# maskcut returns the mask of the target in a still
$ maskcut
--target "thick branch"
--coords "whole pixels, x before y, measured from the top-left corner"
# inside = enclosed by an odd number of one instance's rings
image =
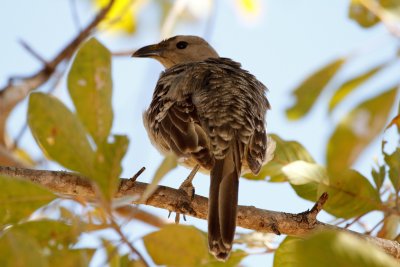
[[[91,23],[86,26],[64,49],[49,62],[43,66],[43,68],[36,73],[17,82],[11,82],[0,90],[0,145],[5,146],[5,124],[11,110],[33,90],[44,84],[46,82],[51,78],[57,67],[60,63],[71,58],[74,52],[83,41],[90,36],[92,32],[103,19],[111,8],[115,0],[110,0],[108,4],[98,13]]]
[[[238,211],[237,226],[262,232],[268,232],[300,237],[306,235],[312,231],[319,230],[335,230],[347,232],[355,235],[366,240],[370,243],[379,247],[397,259],[400,259],[400,244],[396,241],[389,240],[360,234],[346,229],[323,223],[317,220],[316,217],[327,197],[326,195],[322,195],[320,199],[311,210],[297,214],[265,210],[250,206],[239,206]],[[89,201],[95,198],[94,192],[90,182],[77,174],[61,171],[56,171],[34,170],[21,168],[7,167],[0,166],[0,175],[28,180],[41,185],[59,194],[67,196],[77,196],[87,198]],[[180,190],[175,189],[163,186],[159,186],[153,195],[149,198],[145,204],[156,207],[206,220],[208,209],[208,199],[201,196],[195,195],[192,202],[188,203]],[[117,198],[129,195],[135,195],[140,196],[145,190],[148,184],[128,179],[121,179],[119,189],[115,196]]]

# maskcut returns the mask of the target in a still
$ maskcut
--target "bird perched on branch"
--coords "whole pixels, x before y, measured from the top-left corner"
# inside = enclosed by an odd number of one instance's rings
[[[147,57],[156,59],[167,69],[161,74],[156,86],[150,106],[144,114],[144,124],[153,145],[164,154],[173,153],[182,159],[184,165],[209,171],[211,179],[210,184],[208,222],[208,233],[209,249],[218,259],[225,260],[230,254],[235,232],[237,212],[239,176],[245,172],[259,173],[261,167],[271,156],[273,149],[269,149],[271,142],[267,138],[265,126],[265,115],[270,106],[265,95],[267,88],[248,72],[242,69],[240,64],[229,59],[220,57],[214,49],[202,38],[194,36],[175,36],[159,43],[141,48],[134,53],[132,57]]]

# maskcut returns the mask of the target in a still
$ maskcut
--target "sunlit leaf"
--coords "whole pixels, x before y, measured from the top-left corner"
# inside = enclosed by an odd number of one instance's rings
[[[274,256],[273,267],[289,267],[298,266],[298,261],[296,257],[296,253],[298,245],[299,243],[300,245],[303,240],[302,239],[288,236],[281,243],[275,252]]]
[[[334,131],[329,141],[327,151],[327,159],[328,169],[333,172],[338,172],[351,166],[362,152],[384,128],[390,112],[396,98],[397,90],[397,85],[389,90],[379,95],[367,100],[356,107],[340,121],[337,127]]]
[[[109,15],[105,18],[100,26],[104,29],[116,32],[123,32],[129,34],[133,34],[136,30],[137,24],[137,20],[136,15],[139,10],[141,5],[143,1],[125,0],[116,0],[108,14]],[[96,6],[102,8],[108,4],[110,0],[92,0]]]
[[[203,262],[208,259],[209,255],[208,253],[206,236],[200,231],[192,226],[176,225],[168,225],[160,230],[147,235],[143,237],[144,244],[148,252],[155,264],[160,265],[177,266],[175,267],[184,266],[198,266]]]
[[[399,192],[400,188],[400,148],[396,148],[396,149],[392,154],[388,154],[384,152],[384,159],[389,169],[388,174],[390,180],[396,192]]]
[[[287,117],[292,120],[296,120],[301,118],[307,114],[314,104],[320,94],[329,82],[345,62],[346,61],[344,58],[340,58],[326,65],[305,79],[297,88],[293,90],[293,95],[295,96],[296,100],[294,105],[286,110]]]
[[[62,223],[63,222],[48,220],[43,220],[41,221],[31,221],[16,225],[10,228],[5,231],[5,237],[9,236],[13,239],[17,237],[15,241],[26,241],[18,240],[19,236],[23,236],[27,241],[28,243],[31,242],[32,249],[38,248],[41,255],[37,255],[37,257],[42,258],[47,262],[49,266],[78,267],[87,267],[95,251],[91,249],[70,249],[77,241],[80,233],[76,227]],[[20,266],[31,266],[29,260]],[[30,252],[21,250],[19,253],[28,253]],[[16,267],[21,265],[12,265]],[[23,247],[23,245],[19,244],[18,245]]]
[[[5,267],[43,267],[50,266],[47,260],[43,254],[40,246],[37,241],[33,238],[25,235],[16,231],[13,232],[9,231],[0,236],[0,266]]]
[[[295,190],[298,195],[303,198],[314,201],[324,192],[328,192],[329,198],[323,209],[337,217],[348,218],[355,217],[370,211],[379,209],[381,204],[379,195],[366,178],[356,171],[350,170],[346,170],[339,173],[329,174],[324,167],[313,163],[309,163],[302,161],[297,161],[283,167],[283,171],[288,178],[291,184],[297,186],[308,186],[309,190],[305,193],[302,191]]]
[[[282,182],[287,181],[286,177],[282,172],[282,167],[294,161],[298,160],[302,160],[308,162],[314,162],[313,158],[301,144],[295,141],[287,141],[274,134],[270,134],[271,138],[276,142],[276,148],[274,154],[274,158],[269,162],[263,166],[260,172],[257,176],[250,174],[243,175],[245,178],[258,180],[262,180],[269,176],[269,181],[274,182]]]
[[[286,175],[291,185],[297,194],[301,197],[311,201],[315,201],[323,193],[325,189],[323,185],[329,185],[329,179],[325,169],[321,166],[313,163],[308,163],[304,161],[295,161],[282,168],[282,172]]]
[[[0,176],[0,187],[2,191],[0,195],[0,225],[15,223],[31,215],[36,210],[42,206],[49,203],[57,197],[54,194],[41,187],[30,182],[14,178]]]
[[[400,20],[400,2],[397,0],[380,0],[380,2],[386,13],[385,15],[388,17],[390,17],[391,20],[399,22]]]
[[[326,189],[330,197],[324,208],[324,210],[337,217],[348,218],[355,217],[374,210],[379,210],[381,207],[381,202],[379,194],[370,183],[367,178],[362,175],[358,172],[353,170],[346,170],[339,173],[329,174],[329,185]]]
[[[348,17],[349,15],[349,18],[357,22],[360,26],[365,27],[369,27],[373,26],[379,22],[379,18],[374,15],[371,11],[362,4],[360,0],[351,0],[350,3]],[[375,0],[374,3],[376,2]]]
[[[105,143],[99,146],[95,156],[95,164],[96,168],[92,179],[96,181],[106,198],[111,199],[117,189],[119,181],[119,177],[122,171],[121,161],[125,154],[127,150],[129,142],[128,137],[120,135],[114,135],[113,138],[112,143]]]
[[[32,133],[36,141],[46,155],[60,164],[69,169],[80,172],[86,175],[90,174],[93,165],[94,153],[88,141],[85,129],[76,116],[61,102],[53,96],[42,93],[32,93],[29,98],[28,117],[28,123]]]
[[[386,176],[386,169],[385,165],[381,165],[380,167],[379,165],[377,169],[373,168],[371,171],[371,174],[373,178],[375,184],[377,188],[377,191],[379,191],[383,184],[384,180]]]
[[[39,221],[31,221],[20,224],[13,227],[9,230],[13,232],[16,231],[30,237],[34,238],[42,248],[46,248],[59,250],[60,248],[67,249],[71,245],[77,242],[80,232],[76,228],[66,224],[59,221],[47,220],[41,220]]]
[[[109,135],[113,119],[113,113],[111,104],[112,96],[111,61],[110,52],[99,42],[96,39],[92,38],[81,46],[76,55],[68,76],[68,89],[76,109],[78,117],[91,135],[97,144],[103,143]]]
[[[170,154],[166,156],[161,164],[158,168],[151,182],[143,193],[141,197],[140,203],[141,202],[145,202],[154,192],[156,190],[159,183],[164,176],[173,169],[177,167],[177,158],[174,154]]]
[[[369,27],[373,26],[382,20],[378,17],[383,17],[387,20],[393,21],[400,20],[400,2],[397,0],[351,0],[349,11],[349,17],[357,22],[360,26],[365,27]]]
[[[48,256],[49,266],[76,267],[85,267],[90,266],[91,261],[94,254],[96,250],[88,248],[84,248],[80,249],[73,249],[53,250],[52,253]]]
[[[285,240],[278,249],[274,261],[274,267],[287,267],[291,266],[302,267],[353,267],[357,266],[368,267],[394,267],[399,266],[395,259],[389,256],[379,249],[369,244],[365,240],[361,240],[357,237],[347,233],[330,231],[326,232],[319,232],[303,240],[291,238]]]
[[[386,65],[380,65],[378,66],[373,68],[364,73],[361,74],[347,81],[343,84],[336,90],[329,103],[329,112],[330,112],[346,97],[353,91],[364,83],[373,76],[385,66]]]
[[[259,0],[236,0],[237,5],[240,12],[245,18],[250,18],[254,19],[260,16],[262,10],[261,5],[261,1]]]

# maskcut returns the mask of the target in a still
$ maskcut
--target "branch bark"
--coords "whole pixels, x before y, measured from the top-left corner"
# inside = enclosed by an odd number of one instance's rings
[[[258,231],[300,237],[305,236],[313,231],[320,230],[333,230],[346,232],[355,235],[380,248],[398,260],[400,260],[400,242],[365,235],[346,229],[324,223],[317,220],[316,217],[327,197],[326,195],[322,195],[320,199],[311,210],[296,214],[259,209],[253,206],[238,206],[237,226]],[[4,176],[31,181],[63,196],[77,196],[85,198],[89,201],[95,200],[96,196],[90,181],[75,173],[60,171],[35,170],[22,168],[0,166],[0,176]],[[192,201],[188,201],[186,196],[182,191],[164,186],[159,186],[155,192],[144,204],[170,211],[191,216],[202,219],[207,219],[208,205],[208,199],[202,196],[195,195]],[[140,196],[145,191],[148,184],[129,179],[120,179],[120,184],[118,190],[115,195],[115,198],[120,198],[126,196]],[[133,204],[143,204],[135,202]]]
[[[30,76],[23,78],[17,83],[11,82],[3,88],[0,89],[0,146],[5,146],[5,131],[6,121],[13,108],[26,97],[29,93],[45,83],[50,79],[55,72],[58,65],[63,62],[71,58],[74,52],[83,41],[88,38],[97,26],[104,18],[114,4],[115,0],[110,0],[108,4],[102,9],[99,12],[93,20],[57,55],[50,61],[45,64],[41,70]]]

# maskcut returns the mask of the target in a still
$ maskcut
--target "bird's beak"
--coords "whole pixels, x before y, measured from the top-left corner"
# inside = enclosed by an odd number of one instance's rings
[[[149,45],[141,48],[132,54],[132,57],[159,57],[162,51],[160,44],[152,44],[154,45]]]

